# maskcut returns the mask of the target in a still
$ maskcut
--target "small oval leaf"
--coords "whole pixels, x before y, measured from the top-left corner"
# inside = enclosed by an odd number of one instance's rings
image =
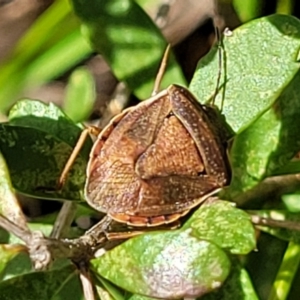
[[[83,200],[82,194],[85,178],[85,171],[87,160],[79,156],[74,166],[62,191],[56,189],[59,177],[72,150],[70,146],[63,142],[55,138],[50,134],[31,128],[16,126],[12,126],[8,124],[0,124],[0,132],[1,140],[0,149],[7,162],[10,172],[11,178],[13,185],[19,192],[33,196],[48,199]]]
[[[233,203],[230,202],[217,200],[218,201],[208,202],[202,205],[194,214],[185,225],[184,228],[188,227],[192,228],[192,234],[201,240],[206,240],[214,243],[219,247],[228,251],[233,254],[246,254],[255,249],[256,245],[255,231],[249,215],[243,211],[235,207]]]
[[[286,86],[290,83],[299,69],[299,64],[297,61],[299,54],[300,20],[292,16],[284,15],[273,15],[266,17],[254,20],[239,27],[230,34],[225,35],[223,39],[223,53],[221,74],[222,76],[216,100],[216,104],[222,108],[222,112],[226,117],[227,122],[235,132],[240,132],[266,111],[274,102],[284,90]],[[200,102],[204,103],[210,100],[213,95],[216,88],[217,81],[217,77],[219,70],[219,59],[217,54],[218,48],[214,47],[211,52],[200,61],[196,72],[190,86],[191,91],[195,94]],[[296,84],[298,87],[298,95],[300,86]]]
[[[83,200],[83,189],[86,175],[85,172],[90,150],[92,145],[91,139],[87,139],[70,172],[66,183],[61,191],[57,190],[56,188],[59,177],[82,130],[69,119],[53,104],[48,105],[38,101],[28,100],[26,99],[17,103],[12,109],[9,116],[10,123],[0,124],[0,149],[7,162],[10,172],[13,185],[19,192],[46,199]]]
[[[182,231],[160,232],[155,232],[137,237],[129,240],[100,257],[91,261],[93,267],[96,272],[119,286],[133,293],[138,294],[166,299],[172,298],[191,297],[196,297],[204,294],[221,286],[228,274],[230,269],[230,262],[226,254],[218,247],[206,241],[200,241],[190,235],[190,230]]]
[[[252,188],[265,178],[272,175],[277,174],[281,167],[285,166],[295,155],[300,149],[300,137],[299,133],[300,121],[300,99],[298,96],[300,92],[299,86],[300,72],[298,72],[292,81],[287,85],[282,93],[277,99],[276,103],[266,112],[246,129],[235,137],[230,153],[233,172],[232,182],[225,195],[227,199],[232,199],[243,192]]]
[[[72,146],[77,140],[79,134],[80,134],[83,127],[76,124],[59,109],[56,105],[52,103],[46,104],[42,102],[37,100],[27,99],[22,99],[17,102],[11,109],[9,112],[9,124],[16,125],[21,127],[34,128],[52,135],[57,138]]]

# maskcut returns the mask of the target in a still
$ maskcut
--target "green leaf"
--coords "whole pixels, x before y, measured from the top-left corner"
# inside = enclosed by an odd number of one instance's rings
[[[69,266],[67,267],[45,272],[38,272],[30,273],[9,279],[0,283],[1,297],[2,299],[11,300],[15,299],[22,300],[50,300],[48,299],[82,300],[83,296],[81,291],[77,273],[74,266]]]
[[[105,289],[97,285],[96,284],[95,288],[100,300],[115,300]],[[123,297],[122,300],[124,299]]]
[[[230,34],[225,35],[223,41],[224,48],[221,72],[222,76],[216,101],[217,106],[222,107],[222,113],[226,116],[226,120],[235,132],[240,132],[266,111],[277,100],[294,78],[299,69],[298,63],[300,42],[300,21],[295,17],[284,15],[272,15],[245,24],[235,30]],[[195,94],[200,102],[205,103],[213,96],[216,87],[219,68],[219,61],[217,53],[217,46],[206,56],[201,60],[190,86],[191,91]],[[299,94],[300,87],[296,80],[292,83],[295,95]]]
[[[119,289],[108,281],[100,276],[96,276],[98,282],[95,286],[98,294],[101,300],[123,300],[125,299]]]
[[[283,258],[287,245],[287,243],[268,234],[261,232],[259,235],[258,243],[257,247],[258,251],[253,252],[244,259],[243,262],[246,268],[251,276],[252,281],[259,296],[259,299],[268,299],[272,285],[277,273]]]
[[[232,35],[224,37],[224,66],[222,70],[221,89],[218,93],[216,100],[219,105],[223,101],[222,113],[226,116],[226,120],[233,129],[238,132],[230,151],[230,156],[232,171],[232,178],[230,186],[221,196],[227,199],[233,199],[245,191],[250,189],[269,176],[287,173],[284,169],[291,159],[300,149],[300,138],[298,131],[300,124],[300,103],[298,95],[300,91],[299,81],[300,77],[298,58],[300,45],[300,21],[294,17],[281,15],[275,15],[250,22],[233,31]],[[206,101],[213,93],[215,87],[218,64],[216,55],[216,48],[201,62],[190,87],[201,101]],[[199,88],[204,85],[209,88]]]
[[[253,285],[249,276],[246,270],[242,268],[240,262],[235,258],[232,263],[233,267],[231,272],[229,276],[222,287],[218,290],[202,297],[201,300],[214,300],[218,299],[227,300],[241,300],[239,299],[248,300],[257,300],[259,299],[254,289]]]
[[[92,74],[87,68],[81,67],[75,70],[70,77],[68,85],[65,99],[64,104],[64,111],[73,121],[78,122],[86,120],[92,111],[93,105],[96,99],[95,83]]]
[[[78,126],[61,111],[57,106],[52,103],[46,104],[42,102],[37,100],[27,99],[22,99],[15,104],[11,109],[8,116],[10,125],[16,125],[25,127],[38,129],[45,132],[50,133],[55,136],[69,144],[73,144],[76,139],[73,137],[81,133],[81,127]]]
[[[57,182],[65,164],[73,148],[61,141],[55,138],[50,134],[31,128],[16,126],[4,125],[0,125],[1,144],[0,148],[7,161],[14,187],[21,193],[43,198],[46,199],[65,199],[80,200],[81,196],[80,191],[82,190],[85,178],[84,171],[87,162],[80,159],[78,164],[74,165],[76,172],[75,176],[71,173],[69,177],[75,184],[67,183],[66,186],[69,192],[64,188],[62,192],[56,190]]]
[[[90,150],[92,143],[90,139],[87,140],[80,154],[77,158],[69,175],[66,183],[61,191],[56,190],[57,183],[60,175],[80,134],[81,129],[70,120],[57,108],[53,104],[47,105],[38,101],[28,100],[24,100],[18,102],[12,109],[9,117],[10,123],[0,125],[0,134],[1,138],[0,149],[6,159],[11,175],[13,185],[19,192],[37,197],[48,199],[56,199],[79,200],[83,199],[82,193],[85,180],[85,172]]]
[[[244,131],[235,137],[231,150],[231,162],[233,170],[233,177],[230,188],[226,193],[227,198],[232,198],[244,191],[250,189],[265,178],[274,174],[278,174],[279,169],[288,163],[300,149],[300,138],[299,134],[300,118],[300,109],[299,90],[300,71],[289,84],[278,98],[275,104],[262,116]]]
[[[154,85],[154,81],[165,49],[167,44],[158,28],[153,23],[148,15],[132,0],[112,0],[108,1],[100,0],[89,0],[83,2],[79,0],[72,0],[75,11],[83,22],[83,34],[90,40],[92,45],[95,50],[104,56],[118,79],[126,82],[130,89],[141,99],[148,98],[150,95]],[[172,83],[179,83],[184,84],[183,76],[180,69],[176,63],[174,57],[171,57],[166,74],[162,83],[163,88]],[[122,27],[122,33],[119,31]]]
[[[27,226],[25,217],[19,205],[19,203],[16,197],[14,189],[13,189],[6,163],[0,151],[0,213],[13,222],[17,224],[25,229]],[[0,139],[1,141],[1,136]]]
[[[286,250],[279,269],[276,275],[269,297],[269,299],[287,299],[290,293],[290,292],[294,278],[298,270],[300,261],[300,247],[299,243],[290,242]]]
[[[32,272],[32,263],[30,259],[26,249],[23,241],[16,237],[16,236],[1,229],[0,234],[1,240],[0,238],[0,243],[7,243],[7,245],[0,245],[2,247],[6,247],[15,253],[6,264],[5,267],[2,271],[1,278],[6,280],[12,277],[19,276],[26,273]],[[38,224],[28,224],[29,229],[32,231],[38,231],[42,232],[45,236],[49,236],[53,226],[52,225]],[[4,263],[5,258],[1,258],[2,253],[0,250],[0,262]],[[60,268],[62,263],[60,260],[59,264]],[[20,225],[20,222],[16,221],[18,225]],[[2,234],[6,232],[6,235]]]
[[[1,275],[1,280],[6,280],[26,274],[27,274],[32,272],[32,262],[29,257],[28,253],[23,252],[16,255],[9,260],[6,265]],[[11,245],[10,246],[14,247],[17,245]]]
[[[166,299],[170,298],[193,297],[202,295],[220,286],[226,278],[229,272],[230,266],[230,262],[226,254],[218,247],[206,241],[200,241],[196,238],[190,235],[190,230],[184,230],[182,231],[154,232],[137,237],[129,240],[100,257],[91,261],[92,266],[95,272],[123,288],[133,293],[138,294]]]
[[[224,201],[215,201],[210,203],[206,203],[197,210],[185,225],[184,228],[188,227],[192,228],[192,235],[200,239],[212,242],[219,247],[228,251],[233,254],[246,254],[255,249],[256,245],[255,231],[248,214],[241,210],[236,208],[233,203]]]
[[[9,261],[6,262],[5,268],[0,276],[4,280],[10,279],[10,278],[22,275],[23,274],[30,273],[33,271],[32,266],[32,262],[23,243],[20,239],[11,234],[8,235],[7,242],[10,245],[0,245],[0,246],[8,248],[15,252],[15,255],[11,257]],[[42,232],[44,236],[49,236],[51,232],[53,227],[52,225],[38,224],[29,224],[30,231],[37,231]],[[66,265],[70,265],[70,261],[67,259],[58,259],[53,262],[53,268],[57,267],[61,268]],[[1,263],[5,263],[1,258],[1,251],[0,253],[0,269],[1,267]]]
[[[20,252],[25,250],[23,246],[17,245],[10,245],[0,244],[0,278],[2,278],[4,274],[4,271],[7,266],[13,258],[17,256]]]

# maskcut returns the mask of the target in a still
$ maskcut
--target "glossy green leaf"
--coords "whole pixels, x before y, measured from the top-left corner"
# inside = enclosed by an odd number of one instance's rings
[[[23,99],[19,101],[10,109],[8,117],[10,125],[17,125],[25,127],[39,129],[50,133],[69,143],[74,143],[74,135],[78,135],[81,131],[81,128],[78,126],[62,112],[62,110],[52,103],[46,104],[42,102],[37,100],[27,99]],[[45,121],[52,121],[51,126]],[[70,131],[70,134],[67,133]]]
[[[230,267],[230,262],[226,254],[218,247],[206,241],[200,241],[196,238],[190,235],[190,230],[182,231],[155,232],[137,237],[129,240],[100,257],[91,261],[94,271],[121,287],[133,293],[138,294],[166,299],[172,298],[193,297],[202,295],[221,286],[221,285],[228,275]]]
[[[227,300],[236,300],[240,299],[247,300],[257,300],[259,299],[254,288],[248,273],[240,264],[240,263],[236,258],[232,263],[233,267],[231,272],[224,284],[220,289],[205,296],[200,299],[203,300],[214,300],[218,299]]]
[[[14,186],[19,192],[37,197],[52,199],[68,199],[77,200],[81,199],[80,191],[82,190],[85,178],[84,173],[86,165],[86,160],[80,159],[74,166],[76,173],[69,176],[69,183],[67,183],[62,191],[57,191],[56,188],[60,174],[66,162],[72,151],[72,147],[61,141],[55,138],[50,134],[32,128],[28,128],[17,126],[5,125],[0,125],[1,144],[0,149],[6,159],[11,175],[12,182]]]
[[[26,228],[27,226],[25,217],[19,205],[19,203],[16,197],[14,189],[13,189],[6,163],[0,151],[0,213],[13,222],[17,224],[21,227]],[[0,139],[1,141],[1,136]]]
[[[63,131],[61,133],[61,128],[65,128],[65,131],[72,130],[77,130],[76,134],[80,132],[80,129],[61,111],[62,110],[52,103],[46,104],[41,101],[29,99],[20,100],[10,109],[8,117],[10,124],[19,125],[26,127],[30,127],[47,131],[47,130],[54,134],[57,134],[61,139],[66,140],[70,140],[74,139],[72,136],[68,137],[67,133]],[[59,121],[64,122],[61,124],[58,122],[53,124],[53,126],[46,125],[45,118],[53,121]],[[29,117],[34,117],[36,118],[29,119]]]
[[[68,85],[65,99],[64,104],[64,111],[73,121],[78,122],[86,120],[90,114],[91,114],[96,97],[95,85],[93,77],[91,73],[87,68],[82,67],[75,70],[70,77]]]
[[[108,1],[100,0],[88,0],[83,2],[79,0],[73,0],[74,9],[83,23],[83,34],[90,40],[92,45],[95,50],[104,56],[118,79],[126,82],[129,87],[139,98],[144,99],[149,97],[153,88],[156,75],[165,49],[167,44],[158,28],[153,23],[148,15],[139,7],[135,1],[129,0],[112,0]],[[168,69],[164,77],[162,85],[163,88],[172,83],[179,83],[184,84],[184,80],[180,69],[172,56],[168,64]]]
[[[81,291],[81,287],[78,278],[78,274],[76,271],[74,266],[69,266],[67,267],[45,272],[36,272],[23,275],[6,280],[0,283],[1,297],[2,299],[11,300],[35,300],[37,299],[42,300],[57,299],[83,300],[83,296]]]
[[[298,63],[300,43],[300,21],[292,16],[282,15],[273,15],[268,17],[261,18],[243,25],[224,37],[223,43],[224,47],[221,72],[222,76],[216,101],[217,106],[222,107],[222,112],[225,116],[228,123],[235,132],[240,132],[266,111],[280,96],[291,83],[296,95],[300,93],[300,87],[297,81],[291,82],[300,68]],[[201,60],[190,86],[191,91],[195,94],[200,102],[205,103],[213,96],[216,87],[219,68],[219,61],[216,47],[206,56]]]
[[[0,278],[2,278],[3,274],[4,271],[8,263],[17,255],[22,251],[24,251],[24,247],[23,247],[19,245],[14,245],[0,244]]]
[[[206,203],[199,208],[189,220],[185,226],[192,228],[192,235],[200,239],[212,242],[219,247],[228,251],[233,254],[246,254],[255,249],[256,245],[255,231],[248,214],[241,210],[236,208],[233,203],[224,201],[215,201],[210,203]]]
[[[100,300],[115,300],[105,289],[99,286],[95,286],[95,288],[96,292],[99,297]]]
[[[96,275],[97,281],[98,281],[96,285],[95,286],[98,294],[101,300],[123,300],[126,298],[122,295],[123,293],[118,288],[102,277]]]
[[[33,271],[32,266],[32,262],[29,257],[28,253],[23,252],[18,254],[14,256],[8,261],[7,262],[3,271],[1,275],[1,280],[6,280],[26,274],[30,273]],[[14,245],[9,245],[12,246],[16,246]]]
[[[278,170],[287,164],[292,157],[300,150],[300,137],[299,133],[300,119],[300,107],[299,90],[300,71],[289,84],[278,98],[276,102],[272,107],[250,126],[244,131],[235,137],[231,150],[231,162],[233,170],[233,177],[230,188],[226,194],[227,198],[232,198],[242,192],[251,188],[265,178],[274,174],[278,174]]]
[[[66,183],[61,191],[56,189],[57,183],[60,175],[82,130],[71,121],[57,108],[53,104],[47,105],[38,101],[24,100],[19,102],[13,107],[9,116],[10,123],[0,124],[0,134],[1,138],[0,149],[6,159],[11,175],[13,186],[20,192],[41,198],[78,200],[83,199],[82,195],[83,187],[85,180],[85,171],[90,149],[92,144],[90,138],[86,143],[76,160]]]

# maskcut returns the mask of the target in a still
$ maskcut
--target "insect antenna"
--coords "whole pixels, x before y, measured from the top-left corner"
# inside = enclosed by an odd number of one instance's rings
[[[158,73],[156,77],[154,86],[153,91],[151,95],[154,96],[159,92],[161,82],[165,72],[167,65],[168,58],[170,54],[171,45],[169,43],[164,53],[163,59],[162,59]]]
[[[213,107],[215,104],[216,97],[218,92],[221,79],[222,71],[222,44],[219,27],[215,25],[215,33],[217,41],[218,55],[218,69],[217,80],[215,90],[212,99],[211,103]],[[222,102],[221,109],[222,111],[223,104]]]

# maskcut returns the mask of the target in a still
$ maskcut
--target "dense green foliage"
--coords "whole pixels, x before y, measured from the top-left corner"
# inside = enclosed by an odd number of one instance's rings
[[[299,197],[296,188],[292,194],[280,196],[280,203],[260,198],[259,191],[249,204],[248,192],[266,179],[276,175],[299,173],[299,163],[293,159],[300,149],[300,115],[299,55],[300,43],[300,20],[291,16],[278,14],[250,21],[224,37],[222,41],[222,63],[221,78],[215,101],[233,132],[229,154],[232,170],[232,183],[218,194],[221,200],[206,203],[197,209],[180,229],[149,232],[129,240],[100,257],[92,260],[90,266],[99,296],[104,299],[125,299],[184,298],[198,296],[202,299],[259,299],[258,294],[266,299],[287,299],[300,260],[299,233],[289,228],[258,227],[269,234],[272,238],[262,233],[257,245],[257,238],[250,214],[238,207],[247,206],[257,210],[250,213],[259,216],[298,224],[300,218]],[[29,86],[42,84],[62,74],[87,57],[95,50],[104,56],[118,79],[124,81],[137,97],[144,99],[150,95],[158,66],[166,45],[162,35],[143,10],[134,0],[88,1],[73,0],[74,9],[80,20],[82,36],[79,29],[79,23],[65,0],[54,3],[37,21],[20,42],[11,57],[0,68],[0,109],[4,113],[13,99]],[[90,113],[95,97],[93,78],[87,69],[80,67],[72,73],[69,81],[64,112],[54,105],[24,98],[14,104],[9,112],[7,122],[0,124],[0,149],[2,154],[0,164],[0,213],[21,225],[24,219],[15,199],[15,191],[38,198],[76,201],[78,208],[77,214],[96,214],[84,205],[85,172],[92,143],[89,139],[79,155],[62,192],[55,190],[58,177],[79,136],[83,126],[77,123],[85,120]],[[76,269],[65,260],[61,265],[55,263],[51,270],[36,273],[31,270],[28,256],[13,235],[1,230],[0,265],[0,299],[83,299]],[[215,92],[217,75],[219,71],[218,49],[216,45],[199,63],[189,87],[202,104],[209,103]],[[180,67],[172,56],[162,86],[165,87],[173,83],[186,85]],[[53,224],[46,217],[39,220],[39,224],[30,225],[48,234]],[[125,34],[119,34],[119,26],[125,27]],[[264,266],[261,262],[266,258],[272,261]],[[261,258],[251,252],[258,248]],[[251,267],[256,258],[259,262],[255,268]],[[63,28],[59,36],[54,28]],[[271,248],[263,239],[270,239]],[[273,286],[262,291],[264,285]],[[286,280],[281,276],[285,271],[287,275]],[[271,277],[278,270],[277,278]],[[19,75],[12,76],[17,70]]]

